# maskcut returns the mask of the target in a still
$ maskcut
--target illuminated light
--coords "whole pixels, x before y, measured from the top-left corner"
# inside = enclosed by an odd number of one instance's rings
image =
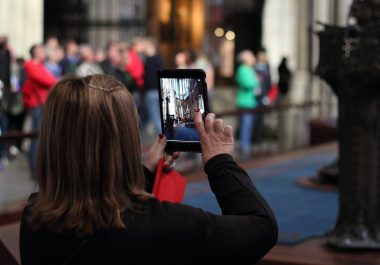
[[[214,32],[215,36],[220,37],[222,37],[224,34],[224,29],[220,27],[219,27],[217,28],[216,28]]]
[[[235,39],[235,32],[231,31],[228,31],[225,36],[227,40],[231,40],[230,41]]]
[[[171,1],[169,0],[163,0],[165,1],[160,1],[160,6],[159,4],[160,10],[160,21],[165,24],[168,24],[170,21],[170,14],[172,6],[171,5]]]

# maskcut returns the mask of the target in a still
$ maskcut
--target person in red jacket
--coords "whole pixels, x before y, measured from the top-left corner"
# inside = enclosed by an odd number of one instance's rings
[[[58,80],[44,67],[45,55],[44,47],[38,44],[32,46],[30,50],[31,60],[25,63],[25,67],[26,79],[22,89],[23,101],[25,107],[31,119],[31,128],[33,131],[38,129],[40,125],[42,113],[42,107],[46,101],[47,97],[49,91]],[[28,156],[28,157],[32,175],[34,175],[37,149],[37,140],[32,138]]]
[[[137,88],[141,88],[141,90],[144,86],[144,63],[141,57],[140,57],[143,52],[144,52],[146,42],[144,38],[135,38],[129,50],[129,60],[125,67],[125,71],[129,73],[131,73],[130,74],[134,80]]]

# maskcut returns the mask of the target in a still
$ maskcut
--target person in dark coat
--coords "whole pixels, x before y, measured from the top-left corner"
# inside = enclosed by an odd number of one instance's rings
[[[2,108],[6,108],[7,100],[8,95],[10,94],[11,84],[11,54],[9,48],[8,50],[7,38],[3,36],[0,36],[0,75],[1,89],[2,93],[0,97],[0,101],[4,101],[0,104],[4,107]]]
[[[287,62],[287,58],[285,57],[283,57],[280,64],[278,68],[279,80],[278,85],[280,94],[282,95],[286,95],[288,93],[291,80],[292,76],[291,72],[288,67]]]
[[[271,76],[270,67],[267,56],[265,48],[260,48],[257,54],[257,61],[255,66],[255,70],[257,75],[260,82],[260,89],[261,87],[260,93],[256,95],[258,102],[258,106],[268,105],[268,100],[267,95],[270,90],[272,85],[271,80]],[[259,143],[263,140],[265,127],[264,120],[264,113],[257,113],[256,118],[254,124],[254,130],[253,140]]]
[[[71,39],[66,42],[64,49],[64,53],[65,52],[64,56],[60,62],[60,66],[62,73],[62,75],[75,75],[77,70],[78,65],[80,61],[79,54],[79,50],[78,45],[76,41],[72,39]]]
[[[121,68],[122,66],[122,57],[120,45],[117,41],[112,41],[107,44],[106,55],[106,59],[99,63],[100,68],[102,69],[103,73],[108,74],[114,77],[118,80],[125,86],[127,86],[128,82],[124,73]],[[129,86],[128,89],[130,89]]]
[[[160,111],[157,76],[156,72],[164,67],[163,61],[157,52],[157,48],[154,40],[148,39],[146,41],[145,52],[146,58],[145,62],[144,77],[143,102],[146,120],[142,122],[145,128],[149,122],[153,123],[156,135],[161,131],[161,126]]]
[[[0,36],[0,135],[5,132],[8,128],[8,123],[9,119],[8,114],[9,101],[11,93],[11,54],[8,48],[7,43],[7,38],[4,36]],[[3,167],[2,161],[5,154],[3,143],[0,142],[0,173]]]
[[[166,137],[162,135],[156,138],[142,165],[138,113],[132,95],[120,82],[108,75],[95,75],[82,78],[68,78],[60,81],[51,92],[45,106],[41,130],[37,174],[39,183],[38,192],[31,196],[23,214],[20,230],[20,249],[21,263],[25,265],[89,264],[94,265],[143,264],[253,264],[262,257],[276,244],[278,233],[276,220],[269,206],[256,188],[245,170],[234,162],[234,143],[232,127],[225,124],[212,113],[207,114],[203,123],[201,111],[196,111],[194,119],[196,128],[200,136],[203,162],[210,186],[221,208],[222,215],[212,214],[201,209],[181,204],[158,200],[152,193],[158,161],[164,157],[169,171],[179,153],[165,156]]]

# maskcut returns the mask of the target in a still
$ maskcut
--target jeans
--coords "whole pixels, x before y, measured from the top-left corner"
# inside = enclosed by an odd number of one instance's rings
[[[33,177],[35,174],[36,162],[37,158],[38,140],[34,138],[32,138],[30,142],[30,148],[28,154],[28,158],[30,169],[31,170]],[[38,130],[40,126],[42,115],[42,107],[36,107],[29,110],[29,114],[31,118],[31,127],[32,131]]]
[[[161,131],[160,105],[158,91],[157,89],[151,89],[146,91],[143,98],[144,102],[143,102],[146,114],[146,120],[144,126],[145,127],[150,122],[152,122],[154,126],[156,134],[160,133]]]
[[[7,131],[8,127],[8,119],[6,115],[6,114],[0,113],[0,136]],[[0,163],[5,151],[4,149],[4,145],[2,141],[0,141]]]
[[[241,116],[240,123],[240,148],[243,155],[245,156],[249,155],[251,144],[251,139],[253,128],[254,121],[255,117],[253,113],[245,113]]]

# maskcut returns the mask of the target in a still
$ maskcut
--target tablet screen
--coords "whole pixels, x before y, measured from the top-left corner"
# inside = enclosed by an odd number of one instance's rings
[[[194,124],[194,116],[197,109],[203,114],[205,112],[204,93],[203,89],[204,87],[202,79],[192,78],[160,78],[162,118],[163,118],[163,130],[168,140],[172,140],[186,142],[199,142],[199,137]]]

